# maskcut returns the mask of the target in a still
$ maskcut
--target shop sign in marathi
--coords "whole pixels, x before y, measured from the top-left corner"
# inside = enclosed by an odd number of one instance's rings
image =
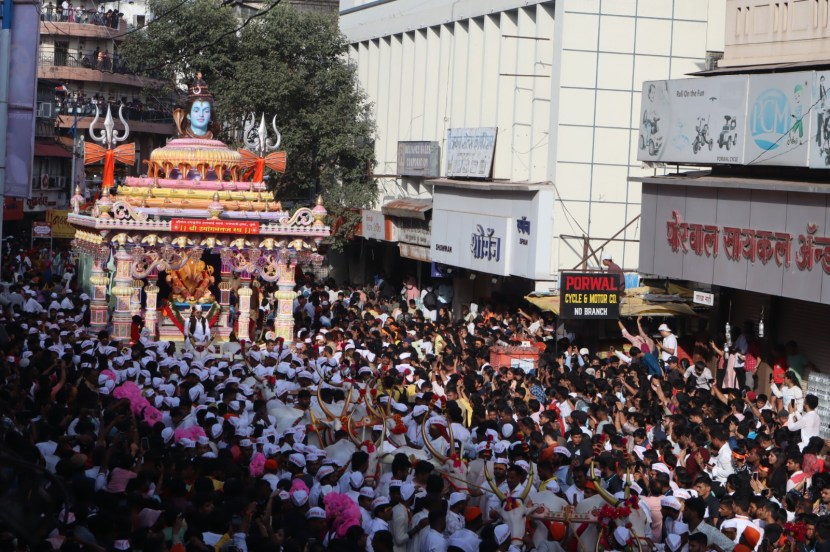
[[[67,238],[71,239],[75,237],[75,228],[70,225],[67,221],[69,210],[53,210],[51,209],[46,211],[46,222],[50,224],[52,231],[52,237],[57,238]]]
[[[361,213],[361,224],[363,237],[369,239],[386,240],[386,227],[384,215],[379,211],[363,209]]]
[[[714,306],[714,294],[709,292],[699,291],[695,290],[693,293],[693,303],[708,306]]]
[[[414,176],[428,178],[440,176],[440,147],[438,142],[434,141],[398,141],[397,164],[397,173],[403,176]]]
[[[33,237],[40,238],[47,238],[51,237],[52,229],[48,222],[38,221],[34,221],[32,224],[32,231]]]
[[[807,223],[804,232],[797,235],[787,232],[781,232],[762,229],[697,224],[685,222],[677,211],[673,211],[672,217],[666,224],[666,238],[672,251],[684,254],[693,253],[698,256],[718,257],[722,246],[723,255],[730,261],[739,262],[745,259],[751,263],[758,261],[763,265],[775,263],[779,267],[789,268],[793,264],[801,271],[812,271],[815,265],[820,265],[825,273],[830,274],[830,237],[818,234],[819,224]]]
[[[398,226],[397,231],[398,241],[425,247],[429,248],[430,244],[430,230],[425,227],[406,227]]]
[[[446,158],[447,158],[447,168],[446,173],[447,177],[480,178],[485,179],[491,176],[496,141],[497,127],[482,127],[480,128],[460,128],[448,130]]]
[[[559,317],[565,319],[619,319],[619,299],[620,293],[618,276],[614,274],[576,273],[566,273],[562,272],[560,280],[560,302]]]
[[[529,240],[531,232],[531,222],[526,216],[522,216],[521,218],[516,221],[518,244],[521,246],[526,246],[529,244]]]
[[[258,234],[260,229],[260,223],[256,221],[214,220],[178,219],[171,219],[171,231],[176,232],[209,233],[251,235]]]
[[[510,220],[506,218],[471,213],[435,210],[433,214],[431,237],[431,254],[434,261],[445,264],[497,275],[508,275],[510,270],[510,243],[512,238]]]
[[[41,212],[57,206],[58,202],[58,192],[54,191],[49,192],[40,192],[32,195],[32,197],[24,200],[24,212]]]

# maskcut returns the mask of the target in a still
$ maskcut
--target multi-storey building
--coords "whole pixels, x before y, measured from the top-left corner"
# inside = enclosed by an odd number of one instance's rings
[[[33,211],[67,207],[73,181],[88,194],[95,195],[101,167],[84,167],[82,157],[83,139],[89,140],[88,129],[94,118],[96,105],[101,113],[100,126],[108,106],[112,107],[117,129],[123,128],[117,114],[123,104],[123,117],[130,127],[131,140],[136,144],[136,164],[129,168],[119,166],[120,171],[130,170],[132,174],[139,174],[152,149],[160,145],[174,130],[171,115],[172,105],[169,98],[155,91],[162,88],[162,82],[131,74],[119,54],[119,46],[128,33],[144,25],[149,18],[143,3],[110,3],[98,5],[92,2],[73,2],[73,9],[65,10],[50,3],[42,6],[38,66],[38,105],[31,199],[26,202],[24,210]]]
[[[362,246],[372,264],[429,278],[431,261],[454,269],[456,307],[499,289],[518,293],[555,287],[559,270],[577,267],[598,268],[601,254],[608,251],[624,269],[637,270],[641,186],[628,177],[653,173],[636,160],[641,82],[646,79],[674,78],[704,69],[723,50],[723,0],[455,0],[340,0],[340,26],[351,44],[350,55],[377,122],[375,177],[381,190],[382,202],[364,213],[363,236],[371,239]],[[349,256],[353,277],[360,277],[356,254]]]
[[[691,282],[691,286],[709,291],[720,300],[720,316],[714,326],[714,335],[741,328],[758,335],[764,358],[791,364],[800,371],[804,369],[804,355],[823,371],[830,369],[830,343],[825,336],[830,307],[830,189],[826,183],[830,162],[830,102],[827,98],[827,49],[830,42],[830,2],[826,0],[804,1],[726,0],[725,52],[717,68],[703,72],[695,79],[652,80],[643,84],[641,134],[651,146],[640,150],[639,159],[650,164],[705,165],[702,170],[636,179],[642,186],[642,225],[639,266],[642,272]],[[798,353],[781,346],[793,341],[798,345]],[[767,380],[766,373],[758,382],[763,385]]]

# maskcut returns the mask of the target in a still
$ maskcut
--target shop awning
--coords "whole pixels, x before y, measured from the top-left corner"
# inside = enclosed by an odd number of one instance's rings
[[[399,252],[401,257],[419,261],[428,263],[431,262],[431,253],[430,248],[407,243],[399,243]]]
[[[688,303],[675,301],[652,301],[645,298],[649,296],[666,297],[665,290],[646,286],[636,288],[627,289],[622,303],[620,307],[620,317],[650,316],[654,317],[701,316]],[[559,295],[529,295],[524,298],[532,304],[542,310],[559,314]],[[691,300],[692,291],[671,283],[668,293],[679,298]]]
[[[71,158],[73,154],[57,144],[41,143],[35,143],[34,156],[39,157],[66,158]]]
[[[428,199],[399,199],[388,202],[382,206],[381,210],[384,215],[406,218],[411,218],[421,220],[426,220],[426,215],[432,208],[432,200]]]

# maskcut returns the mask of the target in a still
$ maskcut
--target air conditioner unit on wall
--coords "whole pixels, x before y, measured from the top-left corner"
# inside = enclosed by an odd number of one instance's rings
[[[52,107],[53,107],[51,102],[38,102],[38,108],[37,117],[48,118],[52,118]]]

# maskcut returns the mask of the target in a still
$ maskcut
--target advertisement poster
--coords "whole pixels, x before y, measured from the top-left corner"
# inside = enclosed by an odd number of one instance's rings
[[[489,178],[492,172],[493,159],[495,148],[497,128],[493,127],[483,127],[481,128],[453,128],[448,130],[447,143],[447,168],[446,173],[447,177]]]
[[[810,168],[830,169],[830,102],[827,97],[827,88],[830,83],[830,72],[814,72],[813,76],[812,91],[812,110],[810,116],[813,122],[813,142],[810,149]]]
[[[638,160],[660,162],[743,164],[743,157],[747,86],[747,77],[739,76],[701,78],[645,82],[643,87],[642,106],[639,121]]]
[[[747,112],[747,136],[744,154],[745,158],[744,165],[808,166],[812,117],[807,116],[812,104],[813,72],[798,72],[763,75],[753,75],[749,84]]]
[[[619,302],[620,296],[618,275],[603,273],[562,273],[560,280],[560,306],[559,317],[565,319],[619,319]]]

